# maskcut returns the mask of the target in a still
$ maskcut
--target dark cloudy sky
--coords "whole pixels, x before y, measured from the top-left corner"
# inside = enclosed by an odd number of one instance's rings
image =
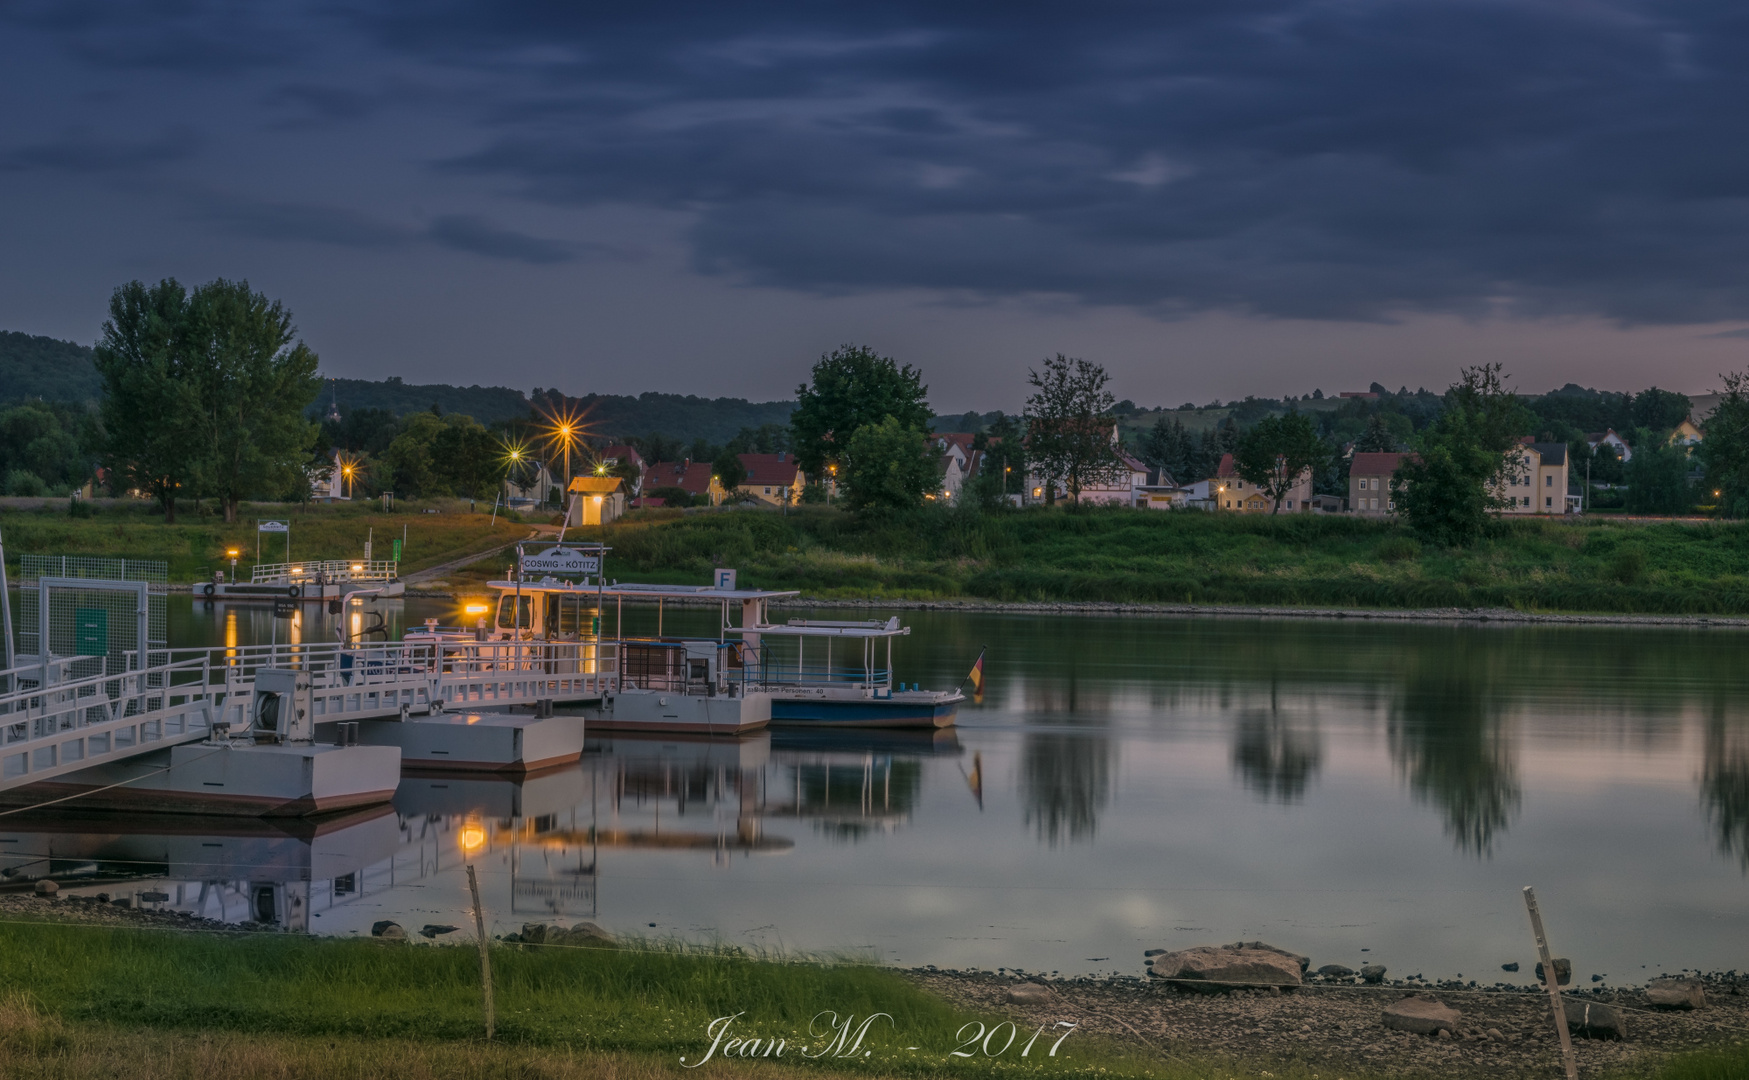
[[[596,390],[787,396],[816,355],[842,341],[864,342],[923,367],[941,409],[1017,407],[1027,364],[1059,351],[1105,362],[1120,394],[1149,404],[1401,384],[1443,387],[1461,363],[1503,359],[1524,389],[1581,384],[1702,390],[1749,358],[1749,8],[1738,2],[1466,2],[842,3],[423,3],[406,5],[0,0],[0,327],[93,341],[111,288],[127,279],[242,277],[288,303],[330,374]]]

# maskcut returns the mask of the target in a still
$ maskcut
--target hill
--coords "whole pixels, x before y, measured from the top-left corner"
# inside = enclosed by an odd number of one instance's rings
[[[639,437],[658,434],[685,442],[701,439],[720,446],[745,428],[756,429],[766,425],[787,425],[796,403],[792,401],[753,402],[739,398],[705,398],[692,395],[646,392],[637,396],[592,394],[574,398],[537,388],[534,396],[549,410],[560,408],[555,399],[562,397],[566,406],[584,413],[591,431],[612,438]]]
[[[443,413],[464,413],[485,424],[528,417],[530,406],[528,398],[520,391],[505,387],[459,386],[444,384],[408,384],[398,376],[380,381],[338,378],[330,379],[309,411],[312,416],[325,415],[332,399],[346,412],[379,408],[397,416],[430,409],[435,404]]]
[[[0,331],[0,405],[38,399],[84,404],[95,403],[100,395],[100,380],[93,363],[91,349],[73,342],[10,331]]]

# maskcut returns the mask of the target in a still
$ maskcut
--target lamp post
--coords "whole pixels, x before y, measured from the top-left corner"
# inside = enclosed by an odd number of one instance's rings
[[[232,548],[227,550],[231,565],[231,580],[232,584],[236,584],[236,570],[237,564],[240,554],[240,550],[236,548]]]
[[[836,474],[837,467],[836,463],[831,463],[828,467],[830,475],[827,486],[827,506],[831,505],[832,496],[835,490]]]
[[[346,481],[347,487],[347,498],[350,500],[353,494],[353,478],[355,470],[353,465],[349,463],[343,466],[343,475]]]

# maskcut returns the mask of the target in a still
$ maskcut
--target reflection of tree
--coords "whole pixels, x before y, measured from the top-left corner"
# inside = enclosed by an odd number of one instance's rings
[[[1742,730],[1728,727],[1723,715],[1715,715],[1708,725],[1705,738],[1701,787],[1702,803],[1716,831],[1721,849],[1738,860],[1745,871],[1749,871],[1749,739]]]
[[[795,805],[777,812],[814,818],[817,831],[829,839],[840,842],[858,842],[877,828],[888,832],[910,817],[921,789],[921,762],[915,759],[870,759],[858,762],[798,764],[794,769]]]
[[[1429,667],[1408,670],[1392,716],[1389,737],[1391,754],[1419,800],[1437,805],[1445,815],[1447,833],[1461,851],[1486,856],[1494,839],[1505,830],[1521,801],[1511,749],[1502,727],[1501,710],[1488,690],[1488,655],[1474,655],[1462,648],[1430,660]]]
[[[1101,812],[1109,800],[1111,745],[1109,738],[1103,732],[1039,733],[1027,735],[1022,749],[1021,788],[1025,822],[1036,829],[1039,837],[1054,847],[1060,839],[1071,843],[1092,838]]]
[[[1272,710],[1247,710],[1239,719],[1234,734],[1233,763],[1247,787],[1262,796],[1265,801],[1294,802],[1302,798],[1311,778],[1321,765],[1322,745],[1318,730],[1291,723]]]

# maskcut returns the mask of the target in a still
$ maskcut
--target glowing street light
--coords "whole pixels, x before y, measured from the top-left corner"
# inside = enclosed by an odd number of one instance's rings
[[[231,563],[231,580],[234,585],[237,579],[236,568],[238,560],[240,556],[240,549],[236,548],[229,548],[227,554]]]

